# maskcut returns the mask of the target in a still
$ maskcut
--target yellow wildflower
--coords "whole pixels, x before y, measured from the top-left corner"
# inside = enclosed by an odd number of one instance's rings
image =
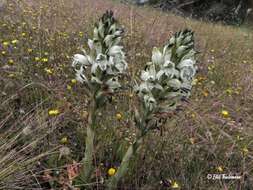
[[[190,144],[195,144],[195,139],[194,138],[190,138],[189,141],[192,143]]]
[[[2,51],[2,53],[1,51],[2,55],[6,55],[6,51]]]
[[[117,120],[121,120],[123,117],[121,113],[117,113],[116,116]]]
[[[27,36],[25,35],[27,34],[23,32],[21,35],[23,37]]]
[[[222,114],[223,117],[228,117],[229,116],[229,112],[226,110],[222,110],[221,114]]]
[[[194,113],[192,113],[191,116],[192,118],[196,118],[196,114]]]
[[[49,110],[48,113],[50,116],[55,116],[59,114],[61,112],[57,109],[51,109],[53,110]]]
[[[68,142],[68,138],[67,137],[63,137],[62,139],[61,137],[60,143],[63,144],[67,144]]]
[[[192,85],[194,86],[198,83],[198,79],[196,77],[194,80],[193,78]]]
[[[3,46],[8,46],[9,44],[9,42],[5,41],[4,43],[3,41]]]
[[[35,57],[35,61],[39,61],[41,59],[39,57]]]
[[[9,59],[8,64],[13,65],[11,64],[15,64],[14,63],[13,59]]]
[[[208,91],[204,91],[202,92],[204,97],[207,97],[209,95]]]
[[[49,68],[46,68],[44,69],[47,74],[53,74],[53,70]]]
[[[14,41],[13,39],[11,43],[14,44],[18,43],[18,40],[15,39]]]
[[[30,52],[34,51],[30,48],[28,48],[27,51],[28,53],[32,53]]]
[[[109,176],[111,176],[115,175],[116,171],[116,169],[114,168],[110,168],[107,173],[108,173]]]
[[[77,82],[77,80],[76,79],[72,79],[71,82],[72,84],[76,84]]]
[[[242,150],[244,154],[248,154],[249,151],[247,147],[244,147]]]
[[[42,58],[41,61],[45,63],[48,62],[48,58]]]
[[[243,137],[241,137],[238,135],[237,134],[237,139],[238,141],[243,140]]]
[[[83,32],[79,32],[79,36],[82,37],[83,37]]]
[[[67,85],[67,90],[71,90],[73,88],[69,85]]]
[[[177,181],[173,182],[171,187],[174,189],[180,188],[179,187],[179,186],[177,182],[175,182]]]
[[[224,171],[222,167],[223,166],[218,166],[217,169],[219,172],[223,172]]]

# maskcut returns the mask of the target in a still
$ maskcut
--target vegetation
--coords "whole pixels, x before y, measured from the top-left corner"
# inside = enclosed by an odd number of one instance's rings
[[[148,8],[135,7],[108,0],[85,1],[75,0],[35,1],[23,0],[18,2],[10,0],[1,6],[0,35],[0,85],[2,90],[0,96],[0,168],[0,189],[103,189],[118,176],[122,160],[126,155],[127,150],[135,144],[140,131],[132,122],[142,96],[137,96],[131,81],[137,79],[137,85],[145,81],[146,75],[139,73],[151,59],[153,47],[164,47],[175,32],[188,28],[195,31],[198,70],[197,77],[193,82],[192,95],[188,101],[184,101],[161,121],[164,125],[147,133],[142,141],[142,147],[129,159],[128,170],[117,182],[118,189],[233,189],[250,190],[253,186],[253,173],[252,114],[253,88],[251,83],[253,76],[253,56],[252,31],[186,19]],[[84,54],[83,49],[89,50],[91,43],[87,38],[93,34],[94,25],[104,12],[111,8],[125,32],[121,43],[126,53],[124,58],[128,64],[128,75],[124,74],[117,79],[121,87],[107,97],[107,106],[100,107],[96,112],[96,125],[93,129],[95,135],[92,153],[92,171],[88,181],[82,181],[80,176],[85,170],[84,160],[88,134],[87,130],[91,123],[90,99],[95,96],[86,95],[87,87],[77,81],[71,63],[82,55],[97,55],[96,49]],[[230,174],[241,176],[239,180],[221,180],[207,179],[207,174]],[[142,73],[150,71],[148,68]],[[73,57],[77,53],[81,54]],[[140,75],[142,80],[138,80]]]
[[[159,8],[166,11],[172,11],[177,14],[185,16],[199,19],[206,20],[213,22],[221,22],[227,24],[236,25],[240,25],[244,23],[251,22],[253,21],[252,18],[253,13],[252,12],[253,4],[252,0],[130,0],[130,2],[134,2],[138,4],[148,4]]]

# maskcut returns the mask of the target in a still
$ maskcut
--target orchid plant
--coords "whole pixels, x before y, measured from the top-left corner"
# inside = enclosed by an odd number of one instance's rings
[[[152,60],[146,64],[145,69],[141,71],[140,81],[135,83],[134,90],[139,100],[139,107],[134,107],[134,124],[139,129],[139,133],[136,138],[133,144],[131,144],[126,152],[116,173],[108,180],[107,189],[116,189],[119,181],[126,174],[130,160],[135,155],[142,144],[144,137],[151,131],[160,127],[166,122],[161,123],[162,120],[167,121],[167,115],[175,110],[182,101],[187,99],[191,95],[192,84],[197,70],[196,59],[196,52],[194,49],[194,43],[193,32],[189,30],[185,30],[176,33],[172,38],[168,40],[162,51],[155,47],[152,53]],[[94,148],[94,141],[96,125],[96,116],[98,109],[103,108],[106,104],[107,99],[116,92],[121,89],[121,85],[119,81],[120,76],[124,75],[127,69],[127,64],[123,47],[119,45],[124,31],[118,27],[112,12],[107,11],[95,26],[93,39],[88,39],[89,53],[82,49],[83,53],[74,55],[72,65],[75,69],[76,73],[76,79],[83,84],[85,88],[85,93],[90,97],[90,106],[87,130],[86,147],[83,162],[83,170],[81,174],[82,181],[87,183],[93,171],[93,164],[92,164]]]
[[[92,163],[94,150],[94,140],[96,125],[96,116],[98,109],[104,107],[108,98],[121,88],[119,77],[124,74],[127,68],[127,63],[125,60],[125,54],[123,51],[123,47],[119,45],[124,31],[117,26],[117,21],[114,19],[112,11],[107,11],[95,26],[93,34],[93,39],[88,39],[89,54],[83,49],[83,54],[75,54],[73,58],[72,67],[74,67],[76,74],[76,79],[84,85],[84,90],[90,99],[90,107],[88,121],[85,154],[83,160],[83,170],[81,173],[82,182],[88,182],[89,179],[93,171]]]
[[[190,96],[193,80],[197,70],[196,61],[196,52],[194,49],[194,45],[193,32],[189,30],[185,30],[177,33],[170,39],[161,52],[158,48],[153,48],[152,61],[146,64],[145,68],[141,73],[140,79],[141,79],[140,85],[136,82],[134,89],[139,98],[140,104],[139,109],[135,109],[135,126],[140,130],[140,134],[136,138],[134,143],[130,146],[125,154],[116,174],[110,179],[108,186],[109,189],[115,189],[119,181],[126,173],[131,158],[136,154],[138,149],[142,143],[146,134],[153,129],[159,128],[161,119],[167,118],[166,115],[176,109],[177,107],[182,101]]]

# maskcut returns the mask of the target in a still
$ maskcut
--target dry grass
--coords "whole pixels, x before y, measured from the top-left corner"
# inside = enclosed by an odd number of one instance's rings
[[[113,10],[120,23],[124,25],[126,33],[124,44],[127,54],[130,72],[132,77],[137,77],[138,71],[150,58],[150,54],[153,46],[161,47],[170,36],[175,32],[186,27],[195,31],[197,47],[199,53],[199,72],[193,94],[189,103],[184,106],[184,110],[179,112],[169,120],[163,131],[155,131],[146,139],[146,143],[136,161],[132,163],[132,173],[127,176],[121,184],[121,189],[171,189],[170,181],[176,181],[182,189],[196,190],[208,189],[212,190],[225,189],[249,190],[253,188],[253,105],[253,88],[252,84],[253,76],[253,32],[249,30],[191,20],[160,12],[146,7],[140,8],[103,0],[53,0],[42,0],[34,1],[30,0],[14,1],[9,0],[5,8],[1,9],[0,32],[0,83],[1,91],[0,134],[1,139],[11,129],[11,134],[16,135],[15,124],[22,115],[20,109],[27,113],[41,103],[45,102],[39,109],[44,114],[38,114],[34,120],[40,120],[39,126],[49,128],[51,119],[57,120],[57,130],[48,136],[43,146],[35,150],[30,151],[29,155],[43,152],[50,148],[60,146],[62,137],[67,137],[68,142],[63,145],[71,149],[71,154],[59,159],[59,155],[50,157],[41,161],[43,167],[37,169],[36,174],[42,189],[69,187],[70,182],[66,172],[67,165],[80,161],[83,154],[85,115],[87,100],[83,97],[81,84],[72,84],[71,80],[74,76],[70,67],[71,56],[79,51],[80,46],[84,46],[91,33],[95,21],[107,9]],[[106,171],[111,166],[117,166],[123,151],[133,139],[135,130],[128,127],[129,110],[134,100],[123,94],[116,97],[112,105],[108,107],[105,113],[111,113],[111,118],[101,113],[101,128],[97,141],[102,143],[98,143],[95,162],[98,171],[93,180],[108,178]],[[242,176],[241,180],[207,180],[207,173],[230,173],[235,173]],[[47,114],[48,109],[59,109],[60,115],[53,117]],[[125,119],[120,122],[116,121],[114,114],[121,111]],[[29,83],[37,84],[36,88],[23,89]],[[103,185],[97,184],[93,189],[102,189]],[[228,117],[222,116],[222,111],[228,111]],[[4,163],[0,153],[0,167]],[[45,136],[36,134],[35,139]],[[6,143],[0,143],[0,150]],[[45,173],[45,169],[52,169],[52,171]],[[20,159],[26,159],[25,153]],[[4,42],[10,43],[5,47]],[[216,169],[220,166],[223,171]],[[51,182],[46,183],[45,178]],[[29,117],[34,117],[34,112]],[[23,123],[24,128],[28,123]]]

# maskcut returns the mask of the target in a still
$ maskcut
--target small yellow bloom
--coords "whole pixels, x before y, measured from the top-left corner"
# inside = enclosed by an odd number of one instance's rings
[[[27,51],[29,53],[31,53],[33,50],[34,49],[28,48]]]
[[[50,75],[53,74],[53,70],[49,68],[46,68],[44,69],[46,73]]]
[[[1,53],[2,55],[6,55],[6,51],[2,51]]]
[[[223,166],[218,166],[217,169],[219,172],[223,172],[224,171],[222,167]]]
[[[194,80],[193,78],[192,85],[194,86],[198,83],[198,79],[196,77]]]
[[[83,32],[79,32],[79,36],[82,37],[83,37]]]
[[[68,138],[67,137],[63,137],[62,139],[61,137],[60,143],[63,144],[67,144],[68,142]]]
[[[115,175],[116,171],[116,169],[114,168],[110,168],[107,173],[108,173],[109,176],[111,176]]]
[[[27,36],[25,35],[27,34],[23,32],[21,35],[23,37]]]
[[[179,187],[179,186],[177,182],[175,182],[177,181],[173,182],[171,187],[174,189],[180,188]]]
[[[67,90],[71,90],[73,88],[69,85],[67,85]]]
[[[13,59],[9,59],[8,64],[13,65],[14,63]]]
[[[35,61],[38,61],[36,62],[40,61],[40,58],[39,57],[35,57]]]
[[[196,118],[196,114],[194,113],[192,113],[191,116],[192,118]]]
[[[51,109],[53,110],[49,110],[48,113],[50,116],[55,116],[59,114],[61,112],[57,109]]]
[[[211,52],[214,53],[216,51],[213,49],[211,49]]]
[[[76,84],[77,82],[77,80],[76,79],[72,79],[71,82],[72,84]]]
[[[195,139],[194,138],[190,138],[189,141],[192,143],[190,144],[195,144]]]
[[[48,62],[48,58],[42,58],[41,61],[45,63]]]
[[[12,44],[14,44],[18,43],[18,40],[12,40]]]
[[[3,46],[8,46],[9,44],[9,42],[5,41],[7,42],[3,42]]]
[[[221,110],[223,111],[221,113],[223,117],[228,117],[229,116],[229,112],[225,110]]]
[[[249,151],[247,147],[244,147],[242,150],[244,154],[248,154]]]
[[[204,91],[202,92],[204,97],[207,97],[209,95],[208,91]]]
[[[237,139],[238,141],[243,140],[243,137],[241,137],[238,135],[237,134]]]
[[[230,95],[231,95],[233,91],[232,92],[232,88],[231,90],[230,88],[226,90],[226,93]]]
[[[117,120],[121,120],[123,117],[121,113],[117,113],[116,116]]]

